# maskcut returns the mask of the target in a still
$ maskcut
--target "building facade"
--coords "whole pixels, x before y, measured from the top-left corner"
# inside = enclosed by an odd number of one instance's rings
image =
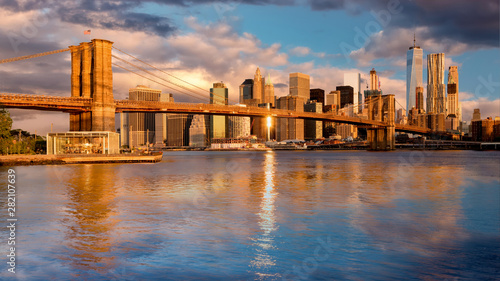
[[[310,101],[315,101],[324,105],[325,103],[325,91],[322,89],[317,88],[315,89],[311,89],[310,92]]]
[[[256,72],[254,76],[253,85],[253,99],[259,100],[258,101],[258,103],[263,103],[264,99],[264,91],[265,81],[262,76],[261,73],[260,68],[257,68]]]
[[[415,45],[415,40],[413,45],[407,52],[407,62],[406,95],[406,110],[409,111],[413,107],[419,108],[418,102],[417,87],[422,87],[423,85],[422,78],[423,80],[423,51],[420,47]]]
[[[304,119],[281,118],[277,118],[276,133],[276,138],[278,141],[289,140],[293,139],[304,140]],[[293,110],[299,112],[303,112],[305,102],[303,98],[296,96],[286,96],[278,99],[277,104],[277,108],[280,109]]]
[[[228,132],[228,116],[218,115],[211,115],[210,120],[210,140],[216,138],[216,139],[227,138]],[[228,105],[228,89],[223,82],[219,83],[214,83],[212,88],[210,90],[210,104]],[[255,93],[255,82],[254,84],[254,95]]]
[[[275,106],[275,95],[274,86],[271,80],[271,78],[269,74],[267,81],[265,82],[264,89],[264,98],[262,102],[262,103],[266,103],[271,104],[271,108]]]
[[[322,121],[314,120],[305,120],[305,131],[304,136],[305,140],[315,140],[323,137],[323,123]],[[304,112],[309,112],[322,113],[323,111],[323,104],[315,101],[309,101],[311,102],[305,104],[304,107]]]
[[[434,114],[446,113],[446,92],[444,81],[445,56],[444,53],[438,53],[436,54],[429,54],[427,57],[427,83],[428,81],[427,90],[427,113]]]
[[[308,101],[310,98],[310,76],[302,73],[291,73],[289,76],[289,86],[290,96],[293,96],[301,98],[304,102],[304,103]]]
[[[363,100],[362,102],[361,87],[361,74],[359,73],[345,73],[344,76],[344,85],[347,86],[351,86],[353,89],[353,104],[355,108],[358,108],[358,112],[362,111],[362,106]]]
[[[247,79],[240,85],[239,90],[239,103],[244,104],[245,104],[245,100],[248,100],[253,99],[253,86],[254,80],[252,79]]]

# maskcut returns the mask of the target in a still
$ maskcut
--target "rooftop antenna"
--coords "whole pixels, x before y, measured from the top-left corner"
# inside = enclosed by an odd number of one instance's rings
[[[414,49],[416,46],[416,34],[414,30]]]

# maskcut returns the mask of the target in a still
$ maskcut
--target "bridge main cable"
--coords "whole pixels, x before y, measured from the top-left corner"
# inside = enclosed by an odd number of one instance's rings
[[[30,55],[12,58],[0,60],[0,64],[12,62],[29,59],[39,57],[55,54],[64,52],[69,51],[70,51],[70,48],[66,48],[64,49],[56,50],[47,52]]]

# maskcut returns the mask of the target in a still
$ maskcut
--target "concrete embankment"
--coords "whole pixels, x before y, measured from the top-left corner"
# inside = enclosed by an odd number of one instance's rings
[[[153,154],[140,155],[132,154],[102,155],[14,155],[0,156],[0,166],[11,166],[34,165],[50,165],[73,164],[107,163],[154,163],[162,161],[162,153],[155,153]]]

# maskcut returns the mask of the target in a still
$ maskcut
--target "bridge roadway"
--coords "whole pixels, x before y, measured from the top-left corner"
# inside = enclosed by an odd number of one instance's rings
[[[264,117],[268,116],[286,118],[298,118],[343,123],[372,127],[386,127],[387,123],[362,118],[341,116],[325,113],[299,112],[288,110],[237,106],[235,105],[222,105],[162,102],[119,100],[115,100],[115,108],[116,112],[139,112],[162,113],[174,113],[197,114],[238,116]],[[10,94],[0,93],[0,107],[41,110],[50,111],[75,112],[86,112],[91,111],[92,102],[92,98],[72,97],[59,97],[42,95],[20,94]],[[430,129],[413,126],[396,124],[395,131],[423,134],[430,134]]]

